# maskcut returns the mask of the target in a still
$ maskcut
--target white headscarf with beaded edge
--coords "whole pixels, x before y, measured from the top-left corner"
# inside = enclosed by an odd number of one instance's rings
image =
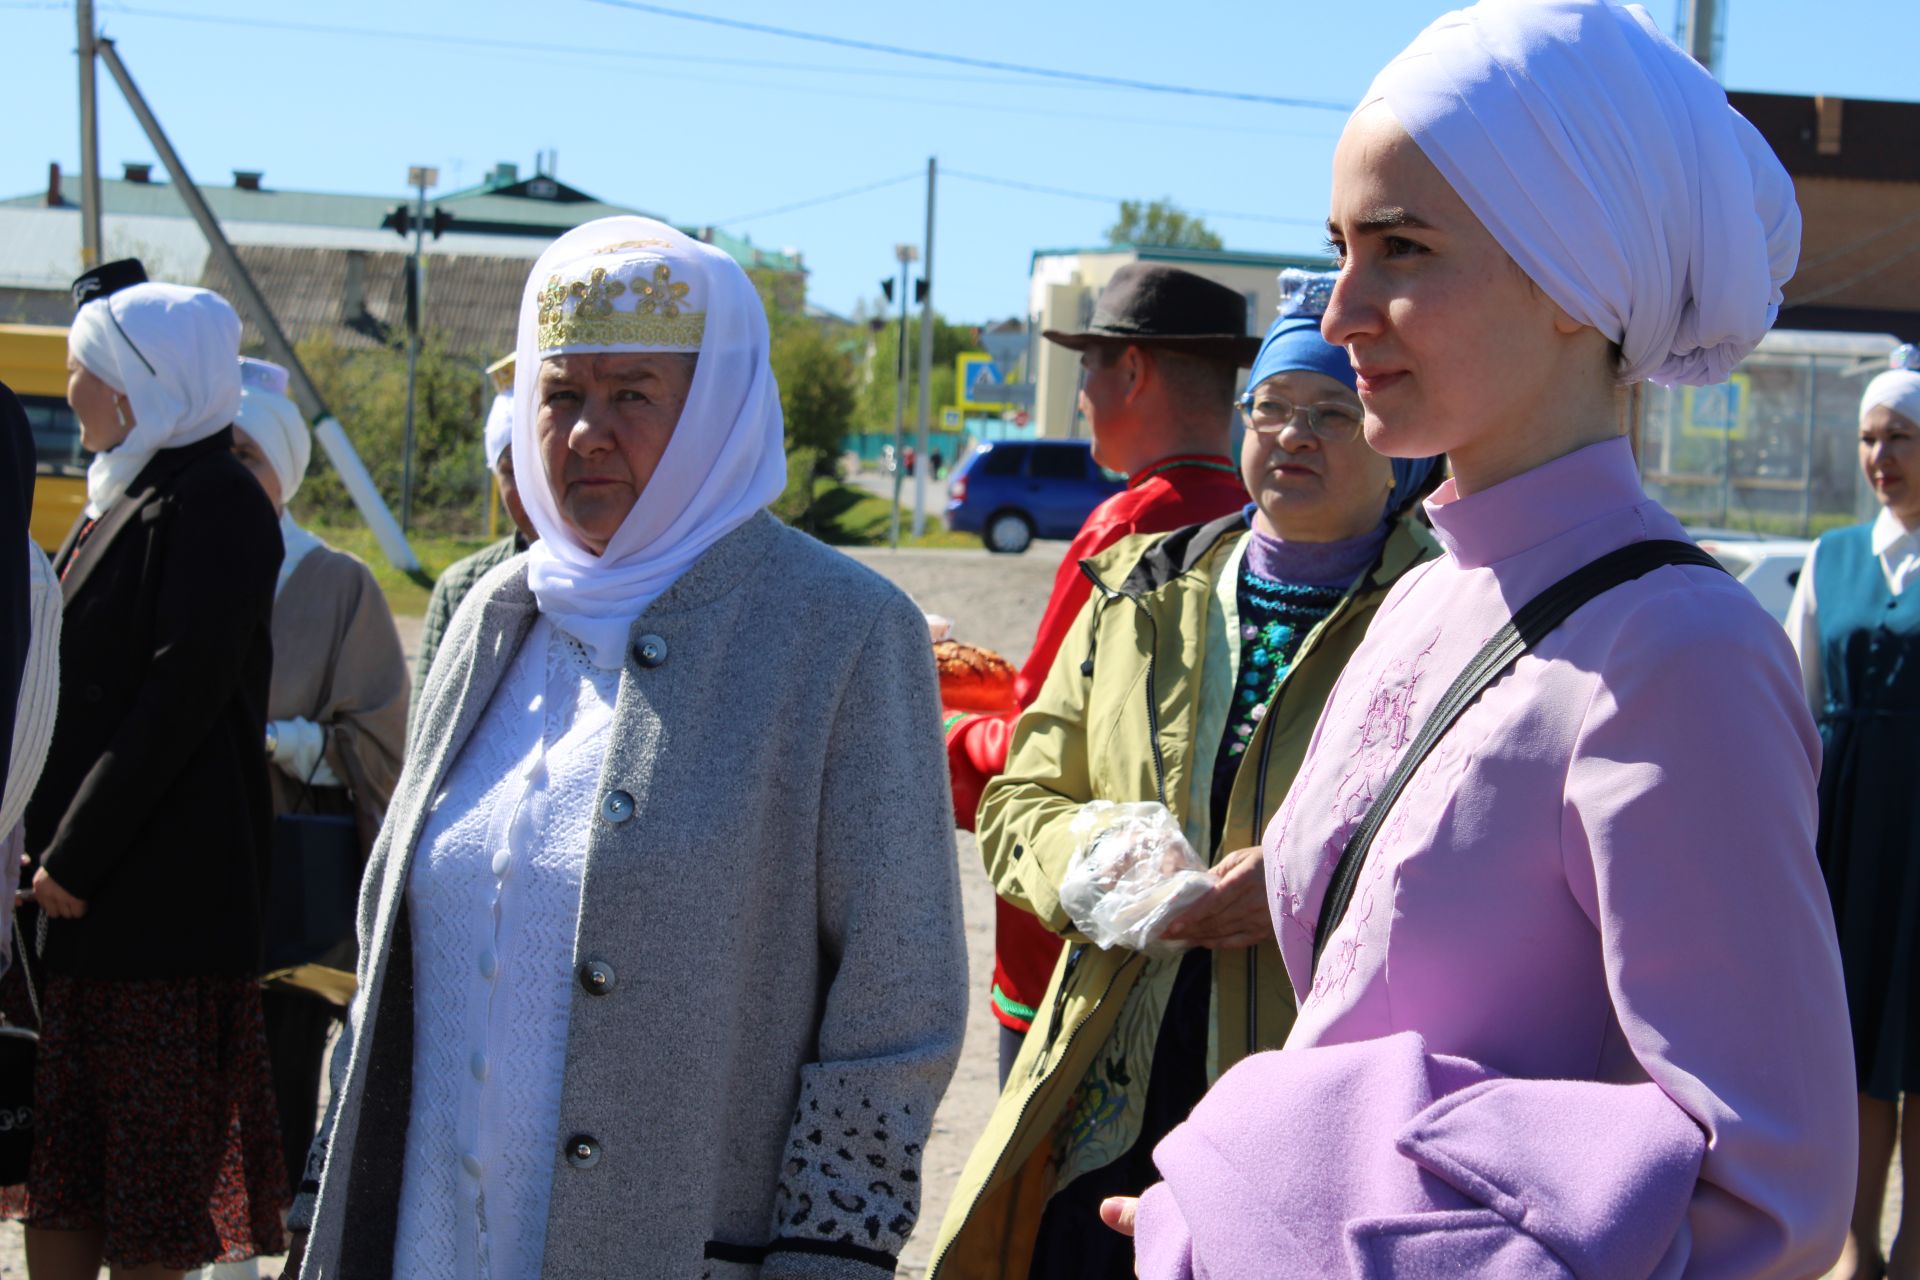
[[[630,624],[710,547],[772,502],[786,486],[783,422],[770,356],[768,327],[761,297],[731,256],[652,219],[628,216],[589,222],[561,236],[537,261],[524,289],[518,329],[511,431],[514,468],[523,500],[539,538],[530,551],[529,581],[542,613],[584,645],[602,667],[622,666]],[[548,356],[587,352],[697,351],[699,362],[684,408],[659,466],[603,554],[593,553],[559,515],[538,445],[535,394],[540,364]]]

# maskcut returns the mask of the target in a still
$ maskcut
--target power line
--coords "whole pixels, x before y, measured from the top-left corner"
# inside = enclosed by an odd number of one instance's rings
[[[594,4],[704,24],[873,53],[1021,74],[1053,80],[1149,92],[1348,113],[1353,103],[1285,97],[1145,81],[978,58],[810,32],[657,5],[637,0],[588,0]]]
[[[1824,253],[1817,258],[1800,262],[1796,269],[1797,273],[1803,273],[1827,265],[1895,232],[1920,222],[1920,211],[1916,211],[1853,241]]]
[[[949,168],[941,170],[944,176],[1000,187],[1066,198],[1116,205],[1136,198],[1092,193],[967,172]],[[1323,220],[1212,209],[1193,209],[1188,212],[1207,217],[1319,228],[1324,225]]]
[[[829,194],[755,212],[712,220],[705,225],[722,226],[735,225],[760,218],[825,204],[893,186],[925,176],[920,170]]]
[[[1038,86],[1029,78],[950,74],[675,53],[617,48],[519,42],[487,37],[221,15],[149,8],[135,5],[111,5],[115,15],[290,33],[422,43],[453,49],[466,48],[525,57],[645,59],[651,63],[706,63],[839,76],[911,77],[970,83],[1085,90],[1099,87],[1070,81]],[[1032,117],[1033,108],[986,100],[954,100],[808,84],[774,84],[782,91],[844,98]],[[1123,116],[1105,112],[1072,111],[1048,107],[1045,114],[1052,120],[1082,119],[1110,124],[1132,124],[1144,127],[1256,135],[1319,138],[1320,134],[1295,128],[1271,128],[1174,119]],[[658,79],[735,86],[734,79],[655,69],[649,73]],[[0,0],[0,9],[52,1],[48,0]]]
[[[1916,241],[1885,258],[1839,281],[1794,299],[1783,306],[1783,310],[1806,305],[1826,298],[1857,284],[1920,251],[1920,241]]]
[[[151,8],[135,5],[101,5],[102,13],[165,21],[361,39],[381,39],[522,54],[547,54],[704,64],[839,75],[926,79],[926,73],[882,68],[797,62],[614,47],[555,44],[456,34],[260,18]],[[1017,77],[955,75],[932,78],[975,84],[1008,85],[1029,83]],[[69,9],[67,0],[0,0],[0,8],[43,9]]]
[[[659,62],[703,63],[832,76],[906,77],[980,84],[1087,91],[1101,86],[1068,81],[1039,84],[1020,76],[988,76],[793,62],[646,50],[523,42],[478,36],[233,16],[150,8],[136,5],[111,5],[102,9],[122,16],[299,34],[423,43],[450,49],[566,59],[644,59],[657,66],[650,73],[654,78],[735,86],[733,79],[656,69]],[[857,90],[849,87],[769,82],[762,86],[802,93],[1030,117],[1031,107],[977,99],[966,101]],[[1293,128],[1273,128],[1151,117],[1121,116],[1106,112],[1077,112],[1048,107],[1045,114],[1055,120],[1084,119],[1103,123],[1253,135],[1319,138],[1320,133]],[[0,8],[68,8],[54,0],[0,0]]]

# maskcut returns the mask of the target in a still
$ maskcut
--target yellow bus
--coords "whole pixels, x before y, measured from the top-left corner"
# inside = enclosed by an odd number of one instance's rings
[[[65,399],[67,380],[67,331],[66,327],[0,323],[0,381],[13,391],[24,406],[36,449],[36,487],[30,528],[33,539],[51,554],[59,547],[82,513],[86,502],[86,469],[91,457],[82,449],[78,423]]]

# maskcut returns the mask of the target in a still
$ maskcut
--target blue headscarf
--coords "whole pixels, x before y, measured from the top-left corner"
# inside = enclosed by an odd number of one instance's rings
[[[1357,375],[1344,349],[1326,342],[1320,331],[1337,273],[1306,271],[1290,268],[1279,273],[1279,316],[1268,332],[1252,366],[1242,405],[1250,405],[1253,390],[1270,377],[1290,371],[1306,371],[1329,377],[1357,391]],[[1386,516],[1395,516],[1426,488],[1442,462],[1439,457],[1390,459],[1393,481],[1386,507]]]

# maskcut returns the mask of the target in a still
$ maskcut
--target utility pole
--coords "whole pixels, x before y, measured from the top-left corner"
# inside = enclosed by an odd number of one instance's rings
[[[893,438],[893,465],[892,502],[889,526],[889,545],[896,550],[899,546],[901,493],[904,473],[904,422],[908,384],[907,375],[908,305],[910,276],[909,267],[919,256],[917,247],[911,244],[896,244],[895,256],[900,265],[899,295],[900,309],[896,379],[896,411]]]
[[[392,565],[405,572],[417,572],[421,566],[337,419],[330,413],[268,303],[237,254],[109,39],[96,39],[95,54],[111,74],[162,163],[172,176],[181,198],[234,289],[241,311],[259,328],[270,356],[288,369],[293,397],[313,423],[313,432]]]
[[[408,264],[407,322],[408,326],[407,385],[403,437],[403,466],[400,521],[403,533],[410,530],[416,401],[417,369],[420,342],[421,314],[424,304],[424,280],[422,264],[426,226],[426,190],[438,181],[437,168],[414,166],[409,169],[409,183],[416,188],[417,198],[412,221],[414,236],[414,252]]]
[[[76,0],[78,41],[81,142],[81,184],[82,270],[98,266],[103,258],[98,156],[95,29],[92,0]]]
[[[1724,13],[1723,0],[1683,0],[1682,10],[1687,28],[1687,52],[1717,79],[1720,72],[1719,64],[1723,32],[1719,29]]]
[[[930,157],[928,163],[925,246],[919,361],[920,385],[915,500],[913,531],[915,538],[921,537],[925,532],[927,488],[930,452],[931,374],[933,343],[933,261],[936,160]]]

